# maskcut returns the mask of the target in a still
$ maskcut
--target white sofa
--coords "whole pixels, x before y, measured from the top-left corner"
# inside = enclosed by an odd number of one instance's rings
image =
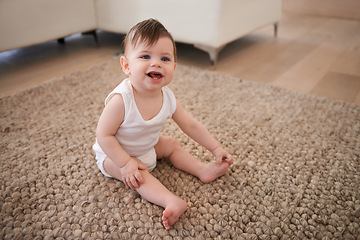
[[[281,0],[180,0],[131,0],[126,1],[112,0],[97,0],[96,4],[98,25],[101,29],[113,32],[122,33],[126,33],[133,25],[142,20],[147,18],[154,17],[161,21],[171,33],[176,41],[192,44],[197,47],[208,52],[211,60],[215,64],[219,52],[225,45],[259,28],[269,24],[276,24],[279,20],[281,16]]]
[[[64,37],[75,33],[91,31],[97,28],[97,24],[95,10],[95,4],[94,0],[0,0],[0,51],[4,51],[32,45]]]
[[[97,29],[124,34],[136,23],[147,18],[155,18],[162,22],[171,33],[176,41],[191,44],[209,53],[212,63],[216,62],[219,51],[227,44],[263,26],[277,23],[281,16],[281,0],[25,0],[0,0],[0,32],[2,36],[0,40],[0,51],[12,49],[61,38],[74,33],[91,31]]]

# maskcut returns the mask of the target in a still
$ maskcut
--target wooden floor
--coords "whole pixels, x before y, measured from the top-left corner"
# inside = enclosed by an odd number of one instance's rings
[[[186,44],[178,44],[179,64],[191,65],[201,68],[254,81],[266,83],[296,91],[325,96],[329,98],[352,102],[360,105],[360,21],[299,15],[284,12],[279,25],[278,37],[274,39],[272,26],[262,28],[226,46],[220,54],[216,69],[212,69],[207,53]],[[0,97],[5,96],[55,77],[59,77],[74,71],[85,69],[94,64],[112,59],[116,53],[121,52],[121,43],[123,36],[105,32],[98,32],[99,46],[97,46],[91,36],[79,34],[66,38],[66,45],[58,44],[56,40],[34,46],[0,53]]]

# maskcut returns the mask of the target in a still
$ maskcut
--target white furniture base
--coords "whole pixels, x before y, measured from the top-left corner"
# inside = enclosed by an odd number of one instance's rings
[[[275,36],[277,29],[277,24],[281,16],[281,0],[159,0],[25,0],[0,0],[0,51],[4,51],[27,46],[59,38],[59,42],[63,42],[63,38],[74,33],[87,32],[94,34],[96,29],[118,33],[126,34],[131,27],[140,21],[150,18],[155,18],[162,22],[173,36],[175,41],[190,44],[209,53],[212,64],[216,63],[219,52],[229,43],[261,27],[271,24],[275,24]]]

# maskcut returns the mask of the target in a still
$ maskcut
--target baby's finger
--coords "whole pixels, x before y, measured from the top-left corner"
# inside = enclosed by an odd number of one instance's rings
[[[140,184],[143,184],[144,182],[143,178],[140,172],[138,171],[137,171],[134,176],[135,176],[135,177]]]
[[[135,177],[133,175],[131,178],[130,176],[131,189],[139,188],[139,185]]]
[[[122,179],[122,181],[126,187],[128,187],[127,180],[124,176]]]
[[[146,170],[148,168],[146,164],[142,162],[139,164],[139,165],[138,169],[142,170]]]

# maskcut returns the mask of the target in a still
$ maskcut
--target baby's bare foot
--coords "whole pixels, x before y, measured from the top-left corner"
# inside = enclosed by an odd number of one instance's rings
[[[200,173],[199,179],[204,183],[208,183],[225,174],[228,169],[230,165],[229,164],[225,162],[221,162],[221,164],[220,165],[215,162],[210,162],[212,163],[207,164],[204,167],[201,174]]]
[[[185,201],[178,197],[176,197],[175,199],[168,204],[163,212],[163,214],[162,218],[164,227],[168,230],[170,229],[170,226],[174,224],[178,219],[185,211],[187,207],[187,203]]]

